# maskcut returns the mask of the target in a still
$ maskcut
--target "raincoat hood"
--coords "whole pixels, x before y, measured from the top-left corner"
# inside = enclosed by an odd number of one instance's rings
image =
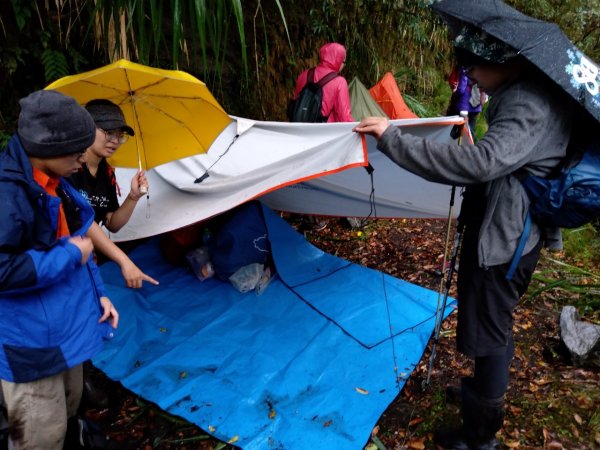
[[[319,65],[323,66],[336,72],[339,72],[343,63],[344,63],[346,56],[346,51],[344,46],[338,43],[327,43],[321,47],[319,54]]]

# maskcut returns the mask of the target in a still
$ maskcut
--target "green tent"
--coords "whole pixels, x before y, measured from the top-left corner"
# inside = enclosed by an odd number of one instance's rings
[[[388,117],[386,114],[377,103],[370,94],[368,90],[360,80],[355,76],[349,84],[350,99],[352,116],[357,121],[359,121],[365,117],[374,116]]]

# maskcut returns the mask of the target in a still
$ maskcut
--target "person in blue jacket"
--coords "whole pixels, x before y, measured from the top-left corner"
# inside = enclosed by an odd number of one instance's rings
[[[81,158],[96,137],[96,127],[89,113],[72,98],[55,91],[37,91],[20,100],[21,108],[17,130],[0,156],[0,299],[0,380],[8,420],[10,445],[16,449],[62,449],[68,418],[75,415],[82,393],[82,364],[101,350],[104,338],[109,337],[118,324],[118,313],[105,294],[101,277],[91,255],[93,248],[91,240],[85,235],[94,219],[94,212],[85,199],[63,179],[81,168]]]

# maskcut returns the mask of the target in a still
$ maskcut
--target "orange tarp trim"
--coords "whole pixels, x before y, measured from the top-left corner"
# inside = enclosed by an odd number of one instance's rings
[[[379,82],[369,90],[370,94],[389,117],[391,119],[403,119],[418,118],[418,116],[411,111],[404,101],[394,77],[391,72],[387,72]]]

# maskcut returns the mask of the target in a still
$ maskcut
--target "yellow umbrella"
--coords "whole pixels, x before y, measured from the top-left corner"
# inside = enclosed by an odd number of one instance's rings
[[[149,169],[164,163],[192,155],[206,152],[214,140],[231,121],[229,117],[212,95],[204,83],[187,73],[180,71],[157,69],[124,60],[119,60],[111,64],[88,72],[61,78],[45,88],[53,89],[73,97],[82,105],[93,99],[107,99],[119,105],[124,112],[126,123],[134,129],[135,137],[127,142],[111,157],[110,162],[113,166]]]

